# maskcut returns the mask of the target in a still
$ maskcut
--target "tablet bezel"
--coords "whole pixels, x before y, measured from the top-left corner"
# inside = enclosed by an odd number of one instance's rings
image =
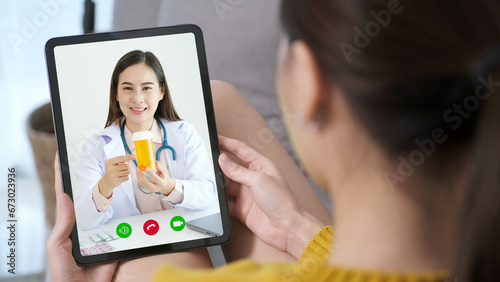
[[[222,244],[228,242],[231,236],[230,218],[228,210],[223,174],[218,164],[218,159],[220,152],[209,77],[202,31],[197,25],[180,25],[178,26],[164,27],[93,34],[53,38],[46,43],[45,51],[51,96],[52,107],[58,152],[64,190],[73,200],[73,196],[69,168],[68,153],[66,145],[61,105],[54,50],[59,46],[138,38],[179,34],[190,33],[194,34],[197,53],[208,128],[212,154],[212,161],[214,165],[217,194],[219,201],[219,208],[224,232],[222,236],[194,240],[139,248],[86,256],[81,256],[76,223],[71,233],[73,255],[78,265],[85,265],[148,256]]]

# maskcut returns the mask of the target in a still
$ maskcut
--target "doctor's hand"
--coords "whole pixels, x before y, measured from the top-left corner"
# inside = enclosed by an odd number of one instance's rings
[[[155,173],[152,169],[148,168],[143,172],[137,167],[136,170],[137,179],[140,185],[148,190],[152,192],[160,192],[165,195],[169,195],[175,187],[175,181],[170,175],[168,171],[165,167],[160,164],[160,162],[156,161],[156,165],[157,169]]]
[[[67,194],[63,192],[62,185],[60,167],[57,154],[54,166],[55,170],[55,185],[57,205],[57,217],[55,225],[49,238],[46,245],[50,271],[52,281],[110,281],[113,277],[117,264],[116,262],[96,265],[85,267],[81,267],[77,265],[72,255],[72,243],[69,237],[75,222],[75,215],[72,201]]]
[[[105,165],[105,173],[98,183],[99,192],[105,197],[109,199],[112,195],[113,189],[117,187],[122,183],[129,180],[130,171],[129,168],[128,161],[136,159],[136,155],[123,155],[106,160]]]
[[[243,223],[265,243],[299,258],[310,241],[324,225],[300,207],[287,182],[282,175],[278,167],[271,161],[243,142],[225,137],[219,136],[221,149],[235,156],[248,165],[248,168],[240,165],[233,161],[224,153],[220,155],[219,162],[221,169],[230,180],[226,184],[227,193],[236,199],[229,201],[229,208],[231,215]]]

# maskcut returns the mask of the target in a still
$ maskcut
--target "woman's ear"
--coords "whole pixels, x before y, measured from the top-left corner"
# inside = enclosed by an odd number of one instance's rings
[[[290,47],[290,63],[288,66],[290,69],[290,81],[294,84],[293,88],[294,111],[299,121],[308,124],[313,124],[318,123],[324,109],[323,108],[326,104],[328,97],[319,67],[313,54],[305,42],[299,40],[292,43]]]

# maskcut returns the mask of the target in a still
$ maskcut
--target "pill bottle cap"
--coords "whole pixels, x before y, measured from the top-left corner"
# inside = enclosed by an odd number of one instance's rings
[[[133,141],[135,141],[151,139],[153,138],[153,135],[151,131],[139,131],[141,132],[137,132],[133,133]]]

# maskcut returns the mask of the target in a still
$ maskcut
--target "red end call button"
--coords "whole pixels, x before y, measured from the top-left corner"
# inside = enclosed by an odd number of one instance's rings
[[[149,220],[145,222],[143,226],[143,229],[146,234],[151,236],[156,234],[159,230],[159,224],[154,220]]]

